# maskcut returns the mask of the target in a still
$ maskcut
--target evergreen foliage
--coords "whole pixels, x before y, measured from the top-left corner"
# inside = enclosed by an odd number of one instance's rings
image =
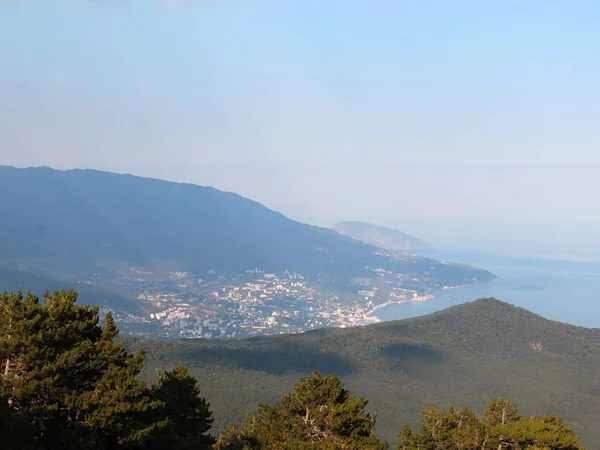
[[[215,440],[208,433],[211,427],[212,420],[208,402],[200,396],[200,392],[196,378],[190,375],[187,368],[179,365],[174,370],[160,374],[157,382],[152,389],[153,397],[161,401],[162,405],[158,412],[158,417],[164,417],[167,421],[166,426],[156,433],[157,440],[152,444],[151,448],[162,449],[202,450],[211,448]]]
[[[53,294],[46,293],[42,301],[29,293],[25,298],[21,293],[6,293],[0,296],[0,356],[2,363],[0,378],[0,397],[5,399],[0,408],[0,427],[15,441],[8,441],[15,449],[30,445],[37,449],[117,449],[144,448],[152,443],[171,439],[173,449],[189,447],[179,446],[179,441],[168,434],[179,430],[167,412],[196,405],[203,407],[188,410],[188,415],[201,425],[198,432],[203,435],[210,429],[211,418],[207,403],[200,398],[195,378],[185,376],[181,369],[174,371],[181,377],[166,387],[164,381],[170,378],[170,372],[160,376],[163,383],[151,388],[138,376],[144,364],[145,356],[143,349],[134,354],[128,354],[123,343],[114,341],[119,333],[110,313],[106,315],[102,327],[99,323],[98,308],[76,304],[77,294],[73,291],[58,291]],[[172,390],[177,390],[178,383],[185,386],[177,398],[170,396]]]
[[[299,377],[316,369],[325,374],[335,373],[343,380],[345,388],[357,396],[369,399],[369,411],[377,416],[377,433],[384,441],[394,442],[404,422],[416,430],[420,427],[419,411],[436,402],[442,409],[454,405],[466,406],[478,412],[494,397],[502,397],[517,402],[522,414],[529,416],[549,411],[558,414],[575,427],[584,445],[594,449],[600,441],[600,341],[600,329],[589,329],[547,320],[528,311],[494,299],[481,299],[426,316],[359,327],[321,329],[299,334],[233,339],[146,340],[131,337],[126,340],[131,352],[143,348],[147,351],[146,366],[141,375],[149,381],[155,381],[155,371],[183,364],[201,381],[203,390],[209,392],[214,414],[214,431],[219,432],[244,422],[260,403],[274,404],[293,388]]]
[[[316,370],[301,380],[274,405],[261,404],[242,426],[233,428],[214,439],[210,434],[212,415],[209,403],[201,397],[197,379],[182,365],[159,374],[156,383],[150,386],[139,376],[146,360],[143,348],[131,354],[118,338],[118,330],[110,312],[100,325],[98,307],[76,304],[77,294],[71,290],[45,294],[42,300],[30,294],[4,293],[0,298],[0,448],[10,450],[134,450],[138,449],[159,450],[386,450],[389,446],[375,435],[376,417],[367,410],[368,400],[352,396],[336,375],[323,376]],[[495,397],[483,409],[480,417],[470,409],[439,409],[434,405],[422,412],[422,423],[418,432],[405,425],[399,435],[398,450],[583,450],[577,435],[559,416],[552,414],[530,416],[522,415],[511,401]]]
[[[242,429],[234,429],[220,438],[217,449],[229,450],[249,448],[258,450],[263,449],[283,448],[291,450],[357,450],[362,449],[381,450],[388,449],[387,445],[379,440],[375,434],[375,418],[366,411],[367,400],[354,397],[343,387],[339,378],[333,375],[323,376],[317,370],[294,385],[294,392],[286,395],[274,406],[264,404],[260,405],[257,412],[248,419]]]
[[[468,408],[458,411],[453,408],[438,410],[435,405],[422,412],[423,420],[421,428],[418,433],[414,433],[406,424],[399,435],[398,450],[583,450],[573,429],[565,424],[559,416],[551,415],[525,417],[521,416],[512,402],[496,398],[483,408],[483,418],[478,418],[474,412]]]

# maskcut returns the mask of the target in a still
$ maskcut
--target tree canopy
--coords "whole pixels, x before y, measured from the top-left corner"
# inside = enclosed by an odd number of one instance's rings
[[[100,449],[145,448],[154,443],[167,441],[173,444],[170,448],[189,448],[182,444],[192,437],[199,435],[209,446],[211,439],[207,434],[211,421],[209,406],[200,396],[196,381],[180,368],[161,374],[157,386],[151,387],[138,377],[146,359],[143,350],[135,354],[128,354],[123,343],[117,341],[118,330],[110,313],[106,315],[101,326],[97,307],[76,304],[77,294],[72,291],[58,291],[52,294],[46,293],[42,300],[30,294],[24,297],[21,293],[6,293],[0,296],[0,357],[3,365],[0,380],[0,398],[4,399],[0,408],[0,427],[15,439],[7,444],[12,448],[22,448],[28,445],[42,449]],[[193,431],[185,425],[189,423],[195,424]],[[18,433],[24,427],[28,428],[28,433]]]
[[[339,378],[334,375],[324,376],[315,371],[295,384],[293,392],[286,395],[275,405],[260,404],[257,412],[249,418],[241,429],[234,429],[220,437],[217,449],[253,448],[258,449],[285,448],[291,450],[334,450],[338,449],[349,450],[369,449],[376,450],[383,450],[388,448],[387,444],[380,441],[375,434],[375,426],[376,418],[368,413],[366,407],[368,403],[365,399],[353,397],[343,386]]]
[[[529,417],[521,416],[513,403],[500,398],[491,400],[483,409],[481,419],[469,407],[458,410],[452,408],[440,410],[434,405],[422,412],[423,419],[421,429],[415,433],[407,426],[403,428],[399,436],[398,450],[405,450],[582,450],[579,439],[572,428],[564,423],[560,417],[551,414]]]
[[[384,450],[390,447],[375,434],[376,417],[369,412],[367,400],[353,396],[336,375],[323,375],[316,370],[303,378],[274,405],[263,404],[240,426],[223,433],[216,439],[211,435],[212,413],[209,402],[201,396],[198,380],[184,366],[178,365],[171,370],[158,372],[156,382],[151,385],[139,376],[146,360],[143,349],[131,355],[118,335],[118,330],[110,312],[100,321],[98,307],[78,304],[76,292],[63,290],[45,294],[41,300],[32,294],[8,293],[0,294],[0,433],[3,449],[12,450],[96,449],[103,450],[171,449],[176,450]],[[486,405],[479,416],[470,409],[439,409],[434,405],[422,412],[422,426],[416,431],[405,425],[399,435],[398,450],[583,450],[573,429],[555,414],[523,416],[511,401],[495,398]]]

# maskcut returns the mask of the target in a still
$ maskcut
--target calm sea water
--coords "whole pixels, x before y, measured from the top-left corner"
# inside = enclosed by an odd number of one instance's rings
[[[494,297],[524,308],[550,319],[581,326],[600,328],[600,263],[537,259],[529,258],[514,258],[489,254],[484,254],[431,251],[426,256],[449,261],[463,262],[489,270],[498,277],[494,281],[471,285],[461,288],[438,292],[435,299],[425,302],[390,305],[378,311],[377,316],[383,320],[396,320],[428,314],[452,306],[484,297]]]

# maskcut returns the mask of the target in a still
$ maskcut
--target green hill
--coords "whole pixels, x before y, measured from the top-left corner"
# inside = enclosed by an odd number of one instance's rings
[[[145,377],[153,378],[156,369],[170,368],[177,363],[187,364],[198,379],[214,410],[217,428],[239,422],[253,411],[259,402],[276,402],[299,378],[316,369],[324,373],[337,373],[351,392],[370,399],[370,410],[378,414],[378,433],[392,442],[404,422],[417,426],[420,417],[414,412],[433,403],[443,406],[467,406],[478,409],[493,397],[500,396],[517,402],[525,414],[556,412],[576,428],[586,445],[593,446],[600,441],[600,366],[600,330],[581,328],[547,320],[537,315],[494,299],[481,299],[427,316],[401,321],[383,323],[359,328],[318,330],[298,335],[285,335],[238,340],[154,341],[131,339],[128,345],[133,348],[144,347],[148,355]]]

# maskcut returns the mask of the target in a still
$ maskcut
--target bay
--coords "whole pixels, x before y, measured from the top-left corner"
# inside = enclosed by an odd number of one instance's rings
[[[461,288],[437,291],[434,299],[424,302],[396,304],[389,305],[377,311],[376,316],[383,321],[398,320],[428,314],[456,305],[481,298],[493,297],[529,310],[549,319],[586,327],[600,328],[600,263],[595,262],[508,257],[492,254],[461,252],[428,251],[423,255],[438,259],[465,263],[491,271],[497,278],[491,282],[471,284]]]

